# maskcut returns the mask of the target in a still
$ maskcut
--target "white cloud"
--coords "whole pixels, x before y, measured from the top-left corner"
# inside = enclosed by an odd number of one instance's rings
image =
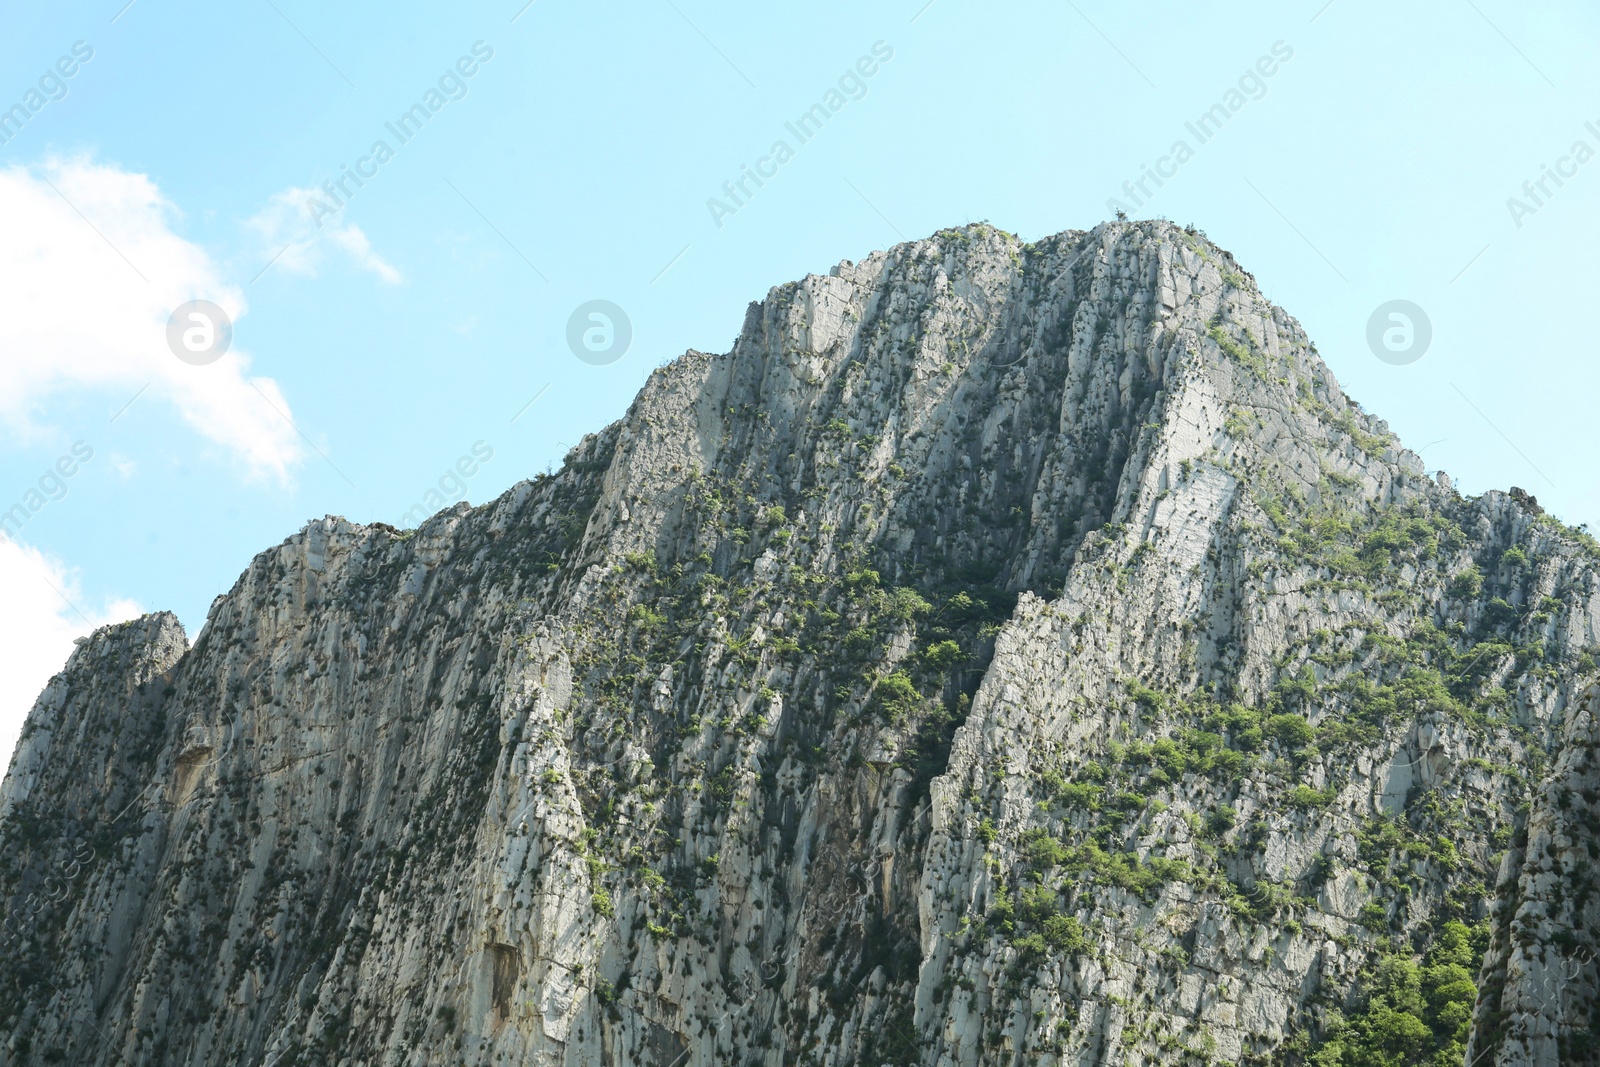
[[[140,404],[155,399],[169,401],[193,429],[238,457],[252,474],[285,479],[306,453],[296,430],[285,420],[290,408],[272,378],[248,377],[249,355],[235,348],[212,364],[198,368],[178,360],[166,345],[165,330],[172,309],[191,299],[211,299],[237,321],[247,310],[242,291],[224,281],[205,251],[172,231],[176,211],[148,177],[80,158],[0,169],[0,218],[6,219],[4,239],[0,241],[0,423],[22,435],[36,433],[39,406],[52,395],[90,387],[114,394],[108,413],[143,388]]]
[[[0,536],[0,589],[6,590],[5,610],[0,612],[0,776],[4,773],[28,712],[50,678],[63,668],[74,647],[74,639],[104,625],[137,617],[143,612],[135,602],[118,599],[94,609],[84,599],[75,573],[32,547]]]
[[[337,214],[322,210],[314,213],[307,206],[314,200],[324,205],[330,201],[326,193],[317,189],[290,187],[273,195],[264,209],[246,224],[261,238],[264,256],[277,258],[272,261],[273,268],[315,277],[330,249],[342,253],[358,268],[372,272],[387,284],[398,284],[404,279],[395,268],[372,251],[369,239],[355,223],[341,222]]]

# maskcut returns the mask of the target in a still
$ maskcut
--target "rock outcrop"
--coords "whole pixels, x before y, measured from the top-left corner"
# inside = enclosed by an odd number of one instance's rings
[[[741,1065],[1295,1063],[1596,1063],[1596,766],[1600,548],[1517,492],[1464,499],[1341,392],[1300,326],[1204,235],[1164,223],[1118,222],[1029,244],[982,224],[940,233],[771,291],[725,355],[691,352],[653,374],[624,419],[579,443],[561,470],[405,531],[328,517],[261,555],[212,610],[192,648],[170,614],[97,631],[36,704],[0,794],[0,1065]]]

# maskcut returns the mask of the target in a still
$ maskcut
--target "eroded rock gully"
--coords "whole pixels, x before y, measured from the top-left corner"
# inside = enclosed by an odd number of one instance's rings
[[[1462,498],[1341,393],[1300,327],[1203,235],[1166,224],[1118,222],[1029,244],[981,224],[952,230],[771,290],[725,355],[691,352],[654,373],[624,419],[581,442],[561,470],[406,531],[327,518],[261,555],[213,609],[193,646],[166,614],[96,632],[39,699],[0,793],[0,1064],[361,1065],[1410,1063],[1593,1063],[1597,561],[1600,549],[1517,494]]]

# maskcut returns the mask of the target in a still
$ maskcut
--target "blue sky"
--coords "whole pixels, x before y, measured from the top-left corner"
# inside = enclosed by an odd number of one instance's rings
[[[0,634],[0,753],[37,690],[91,623],[141,610],[175,609],[192,635],[253,554],[323,513],[396,523],[437,484],[477,504],[553,463],[581,436],[620,415],[649,370],[691,347],[722,351],[768,287],[952,224],[984,219],[1031,239],[1104,220],[1120,198],[1137,215],[1197,224],[1242,260],[1268,295],[1302,320],[1346,389],[1470,492],[1519,484],[1572,523],[1599,520],[1592,319],[1600,161],[1574,149],[1600,150],[1600,101],[1588,95],[1600,15],[1577,2],[1239,3],[1217,12],[1189,4],[897,2],[757,6],[694,0],[389,5],[381,14],[299,0],[250,0],[226,6],[156,0],[12,6],[0,47],[0,108],[37,103],[0,149],[0,508],[43,501],[0,551],[9,633]],[[206,367],[179,363],[164,343],[169,310],[192,297],[216,300],[234,318],[230,353]],[[1372,310],[1391,298],[1414,301],[1431,319],[1434,340],[1421,360],[1399,367],[1376,359],[1364,340]],[[604,366],[577,359],[565,341],[573,309],[596,298],[621,306],[633,327],[629,351]],[[785,127],[833,92],[839,109],[804,144]],[[729,213],[707,203],[756,166],[771,175]],[[438,108],[404,144],[387,127],[433,91]],[[1233,90],[1238,107],[1203,144],[1188,127]],[[334,202],[318,188],[358,167],[371,175]],[[1151,167],[1172,175],[1136,202],[1123,189]],[[444,477],[477,447],[471,478]]]

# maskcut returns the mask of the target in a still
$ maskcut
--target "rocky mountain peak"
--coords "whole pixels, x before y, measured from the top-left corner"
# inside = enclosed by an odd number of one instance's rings
[[[154,616],[93,635],[41,697],[0,794],[0,883],[10,967],[0,979],[0,1064],[842,1064],[1586,1062],[1595,988],[1591,872],[1597,547],[1516,490],[1464,499],[1343,394],[1300,326],[1203,234],[1163,222],[1118,221],[1029,243],[982,223],[945,231],[770,290],[725,354],[691,352],[653,373],[625,417],[574,447],[562,469],[404,531],[327,517],[256,558],[189,646],[172,616]]]

